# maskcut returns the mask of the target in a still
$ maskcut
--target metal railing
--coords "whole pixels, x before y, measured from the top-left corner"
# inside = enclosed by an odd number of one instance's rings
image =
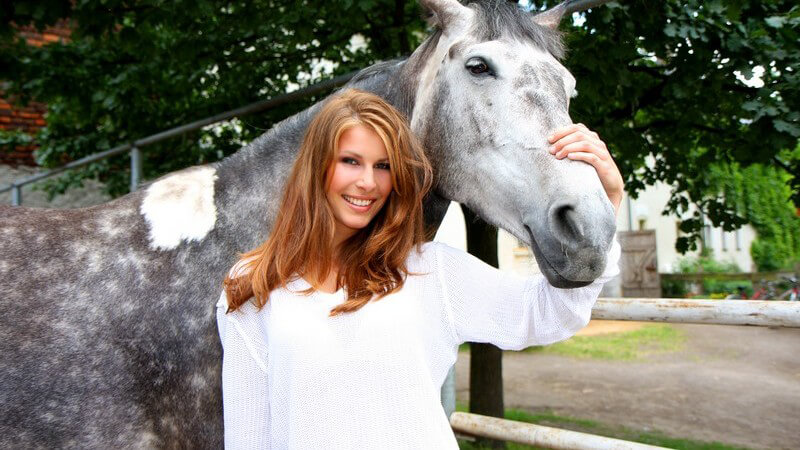
[[[142,158],[141,149],[146,146],[188,133],[219,122],[259,112],[311,95],[341,86],[351,79],[358,72],[351,72],[280,96],[260,101],[238,108],[179,126],[97,153],[76,160],[57,168],[42,172],[14,181],[12,184],[0,187],[0,193],[11,191],[12,205],[17,206],[22,205],[22,187],[29,184],[57,175],[67,170],[87,165],[93,162],[128,152],[130,156],[131,171],[130,190],[135,191],[141,181],[142,171]]]

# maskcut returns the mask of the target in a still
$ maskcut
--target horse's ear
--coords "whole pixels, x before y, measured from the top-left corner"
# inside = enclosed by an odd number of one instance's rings
[[[533,20],[536,24],[553,29],[557,29],[566,11],[567,5],[571,0],[566,0],[554,7],[533,16]]]
[[[464,6],[457,0],[420,0],[420,3],[423,8],[430,16],[427,21],[432,25],[437,27],[445,32],[449,29],[467,24],[472,11],[468,8]]]

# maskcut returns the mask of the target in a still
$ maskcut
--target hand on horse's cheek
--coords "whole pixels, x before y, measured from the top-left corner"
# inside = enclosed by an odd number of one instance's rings
[[[594,167],[610,201],[614,207],[615,215],[618,213],[624,191],[624,181],[606,145],[597,134],[581,124],[575,124],[557,130],[549,136],[548,140],[551,144],[548,150],[558,159],[568,158],[574,160],[586,162]]]

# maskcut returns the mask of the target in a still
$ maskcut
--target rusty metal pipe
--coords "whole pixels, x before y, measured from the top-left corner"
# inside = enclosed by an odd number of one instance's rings
[[[450,417],[450,423],[454,431],[472,436],[489,438],[553,449],[596,450],[629,450],[662,449],[662,447],[658,447],[578,432],[503,419],[462,412],[455,412]]]
[[[698,300],[655,298],[599,298],[592,311],[592,319],[644,321],[683,323],[796,327],[800,327],[800,302],[743,300]]]

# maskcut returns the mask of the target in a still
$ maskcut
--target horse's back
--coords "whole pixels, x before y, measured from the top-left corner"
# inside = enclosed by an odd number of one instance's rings
[[[136,216],[136,196],[130,196],[101,206],[77,209],[47,209],[1,206],[0,213],[0,329],[6,337],[0,341],[0,408],[3,412],[0,422],[0,444],[3,448],[38,447],[43,443],[57,447],[91,447],[97,442],[118,443],[122,446],[148,439],[148,431],[141,426],[143,413],[131,401],[119,395],[137,384],[126,368],[130,363],[114,332],[114,316],[107,305],[114,300],[106,281],[113,271],[109,263],[132,242],[124,234],[125,223]],[[118,421],[121,416],[131,420],[127,430],[111,425],[110,420]]]

